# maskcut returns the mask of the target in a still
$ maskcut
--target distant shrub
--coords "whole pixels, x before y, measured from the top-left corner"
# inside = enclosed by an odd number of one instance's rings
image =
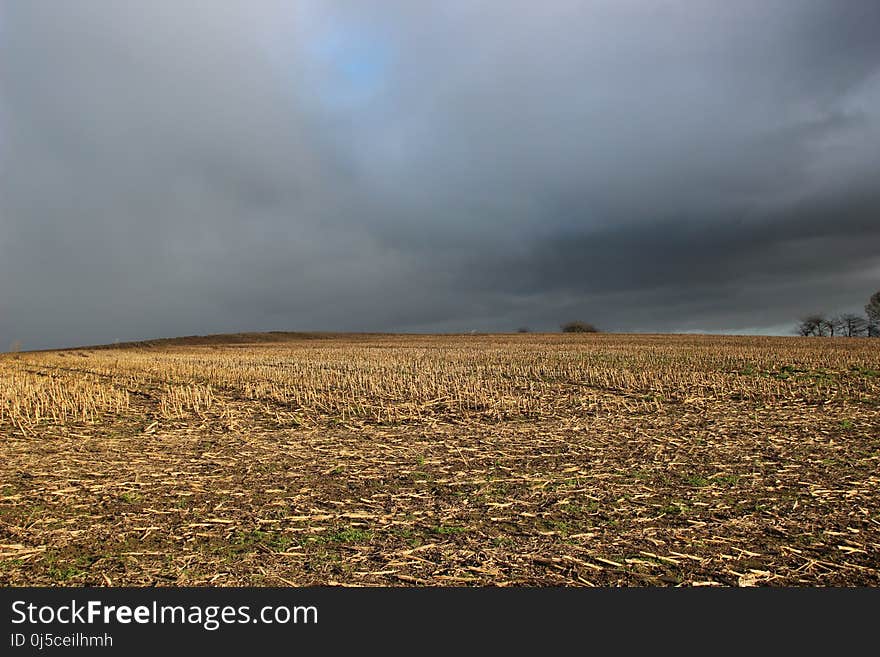
[[[577,321],[573,321],[563,324],[561,327],[562,332],[569,333],[596,333],[600,331],[592,324],[585,322]]]
[[[519,327],[517,330],[518,333],[529,333],[530,331],[531,330],[527,327]]]

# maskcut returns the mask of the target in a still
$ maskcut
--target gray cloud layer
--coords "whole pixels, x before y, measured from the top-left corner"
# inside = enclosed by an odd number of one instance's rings
[[[511,330],[521,325],[550,330],[566,319],[584,318],[612,330],[782,331],[803,312],[859,309],[880,282],[880,6],[874,0],[710,3],[667,0],[529,3],[288,2],[56,2],[8,0],[0,4],[0,350],[16,339],[33,348],[207,332],[278,329],[375,330]]]

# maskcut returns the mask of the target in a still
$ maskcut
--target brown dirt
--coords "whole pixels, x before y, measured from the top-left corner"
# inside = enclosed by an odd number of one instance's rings
[[[504,413],[419,400],[418,414],[406,390],[384,403],[407,411],[385,422],[351,389],[348,416],[328,401],[323,412],[229,383],[212,388],[213,401],[207,409],[163,412],[160,403],[166,381],[115,351],[90,352],[72,364],[72,352],[3,358],[0,366],[64,380],[109,377],[132,394],[129,409],[84,420],[0,420],[0,585],[496,585],[565,586],[652,585],[880,585],[880,407],[876,341],[788,339],[600,336],[574,337],[480,337],[323,339],[307,347],[330,359],[341,371],[353,363],[350,349],[376,350],[392,362],[407,348],[438,350],[443,372],[457,363],[441,349],[475,349],[473,367],[496,358],[500,342],[513,359],[539,360],[549,354],[622,355],[643,367],[647,345],[661,345],[650,378],[621,378],[618,387],[598,385],[578,370],[557,368],[544,387],[526,388],[544,402],[533,407],[506,402]],[[250,344],[255,356],[294,360],[314,354],[283,345]],[[715,389],[688,384],[700,363],[720,382]],[[217,353],[179,344],[168,352],[176,359]],[[495,369],[480,375],[503,395],[505,372]],[[781,379],[787,388],[759,387],[764,379]],[[630,360],[611,360],[607,366],[623,372]],[[657,387],[665,385],[663,399],[644,393]],[[705,355],[727,350],[724,362]]]

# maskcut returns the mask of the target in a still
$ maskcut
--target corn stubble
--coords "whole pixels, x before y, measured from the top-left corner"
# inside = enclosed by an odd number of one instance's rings
[[[264,343],[177,344],[6,355],[0,358],[0,475],[0,584],[257,585],[304,584],[391,585],[768,585],[880,584],[880,411],[880,358],[875,340],[696,336],[498,335],[494,336],[345,336]]]

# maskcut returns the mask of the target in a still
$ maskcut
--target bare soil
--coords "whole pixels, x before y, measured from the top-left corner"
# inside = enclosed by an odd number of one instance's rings
[[[167,418],[158,411],[162,384],[147,377],[129,380],[131,407],[123,412],[85,421],[0,424],[0,581],[1,585],[270,586],[286,585],[529,586],[880,586],[880,402],[867,339],[846,360],[847,387],[835,387],[831,353],[827,388],[810,394],[768,397],[668,395],[660,402],[636,403],[633,390],[585,386],[586,402],[547,414],[492,416],[422,410],[418,417],[384,423],[367,416],[318,415],[306,422],[301,409],[218,385],[209,411]],[[15,366],[48,376],[78,377],[79,360],[68,351],[65,359],[23,353]],[[625,347],[627,336],[570,340],[600,340],[597,353]],[[688,344],[715,339],[696,337],[669,346],[687,356]],[[330,350],[349,338],[323,339]],[[95,351],[80,359],[110,358]],[[179,355],[194,346],[176,343]],[[833,394],[858,388],[865,394]],[[569,352],[580,343],[560,342]],[[600,401],[622,399],[614,408]]]

